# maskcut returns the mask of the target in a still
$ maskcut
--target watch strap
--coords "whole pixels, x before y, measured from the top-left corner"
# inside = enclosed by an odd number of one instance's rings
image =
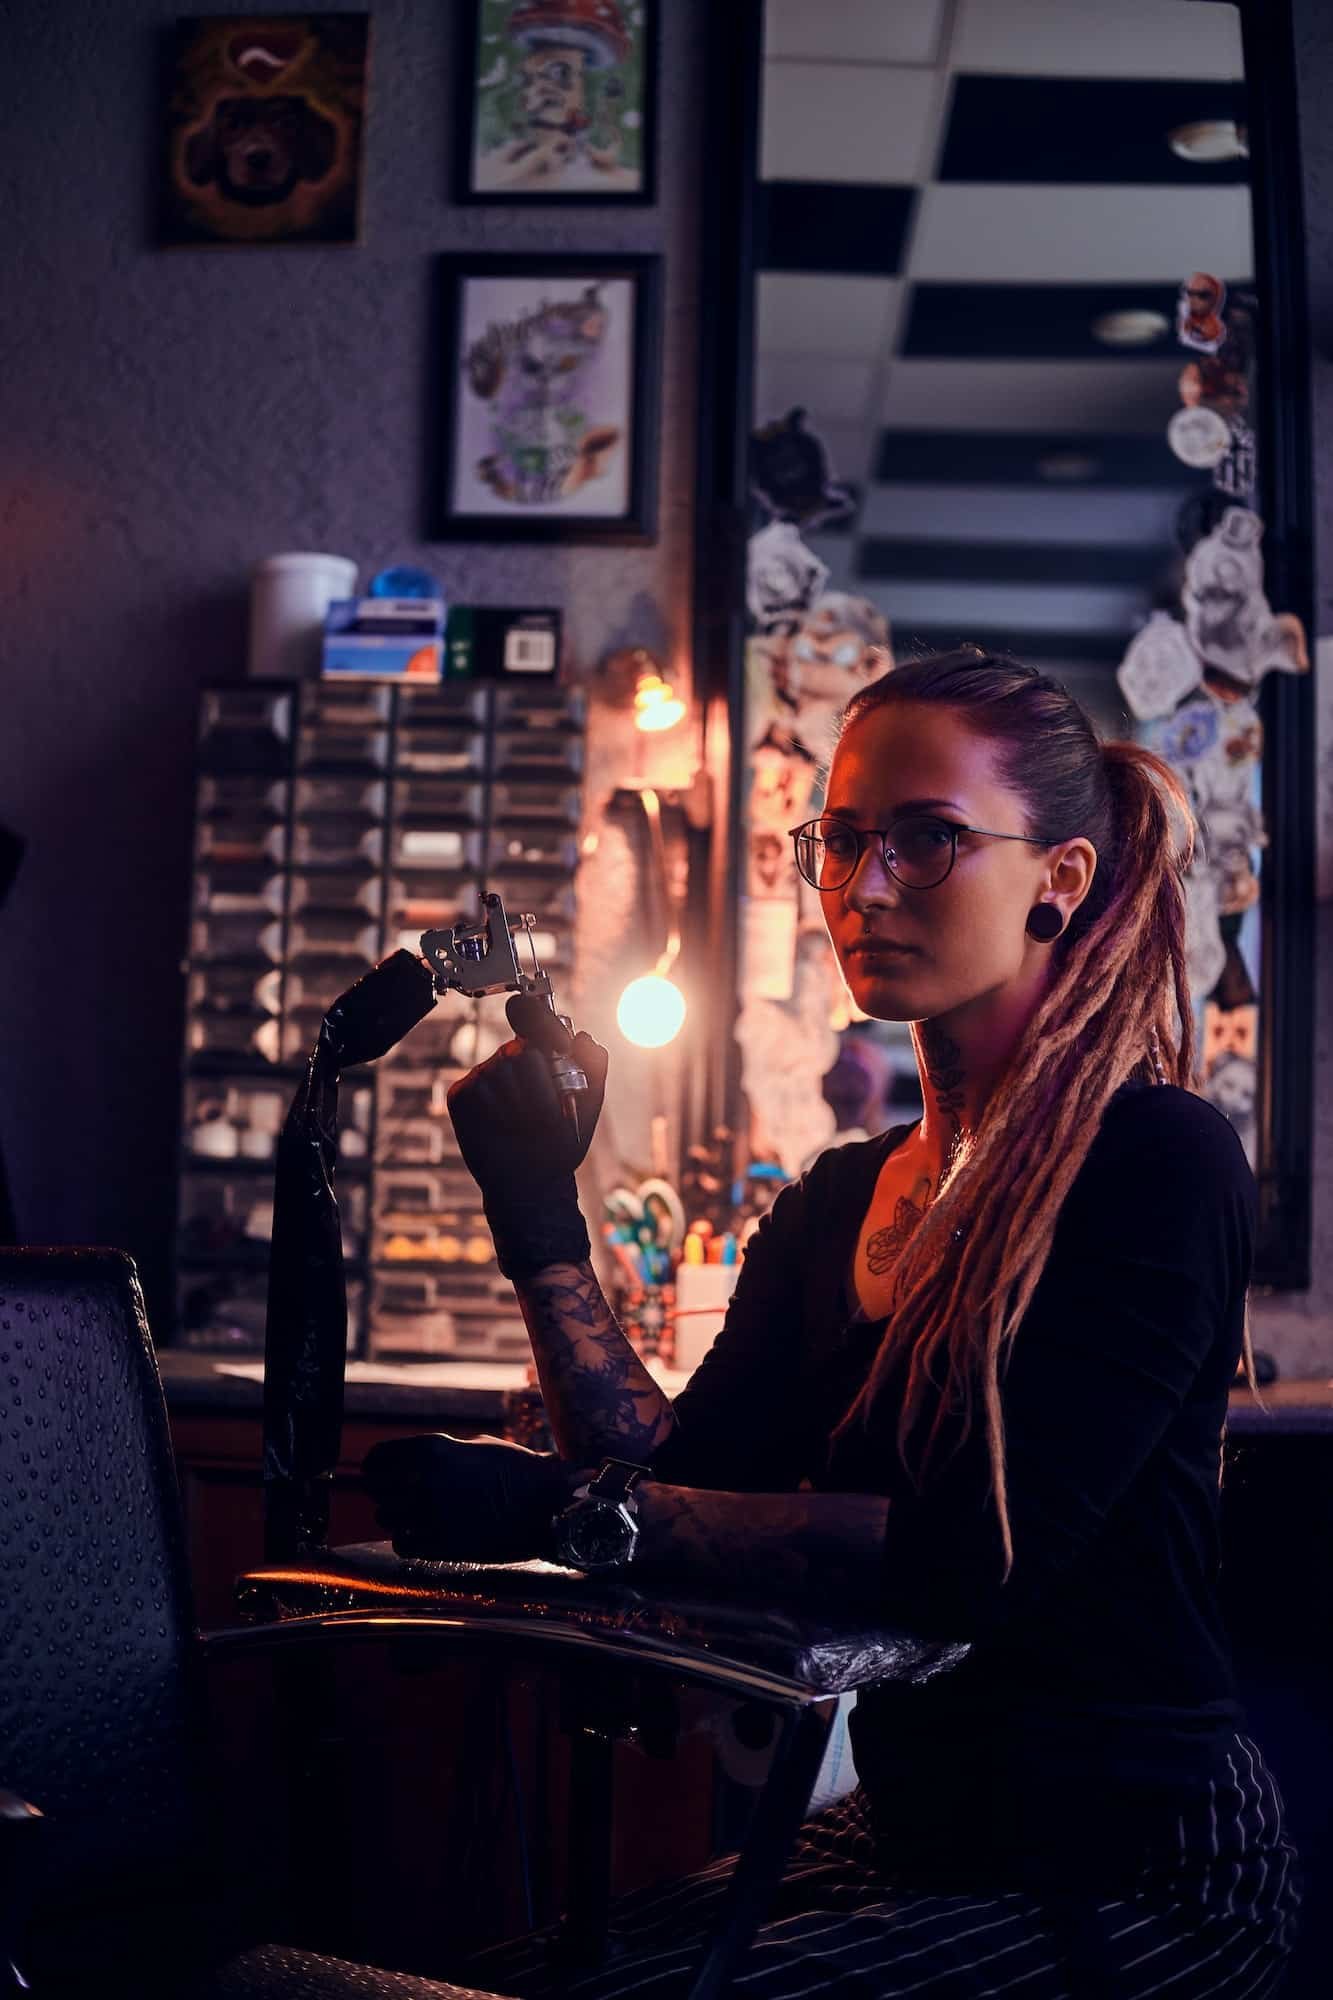
[[[586,1490],[590,1497],[618,1503],[627,1499],[639,1481],[648,1476],[650,1468],[642,1465],[613,1458],[605,1458],[596,1475],[590,1482]]]

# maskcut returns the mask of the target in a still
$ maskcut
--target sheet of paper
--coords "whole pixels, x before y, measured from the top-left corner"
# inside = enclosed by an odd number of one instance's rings
[[[527,1378],[526,1364],[476,1361],[446,1361],[411,1363],[396,1363],[354,1360],[347,1363],[345,1379],[348,1384],[374,1384],[437,1388],[503,1391],[523,1387]],[[261,1360],[247,1361],[220,1361],[214,1365],[218,1373],[262,1383],[265,1367]],[[668,1370],[653,1358],[646,1363],[650,1373],[669,1396],[677,1393],[689,1379],[688,1372]]]

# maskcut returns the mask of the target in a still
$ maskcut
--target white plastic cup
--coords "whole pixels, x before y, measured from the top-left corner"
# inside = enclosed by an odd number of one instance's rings
[[[359,567],[349,559],[328,553],[296,552],[276,554],[260,562],[253,571],[250,603],[249,674],[259,677],[305,677],[319,673],[324,617],[330,601],[355,595]]]

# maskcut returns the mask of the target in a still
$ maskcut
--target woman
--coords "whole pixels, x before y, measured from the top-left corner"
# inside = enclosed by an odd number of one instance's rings
[[[636,1579],[734,1588],[738,1574],[778,1603],[834,1602],[885,1624],[972,1642],[962,1666],[923,1685],[864,1692],[850,1720],[859,1789],[805,1828],[781,1895],[736,1984],[764,2000],[798,1993],[1257,1996],[1273,1991],[1290,1944],[1297,1890],[1276,1787],[1241,1724],[1214,1592],[1222,1426],[1245,1335],[1256,1190],[1228,1122],[1195,1092],[1181,879],[1193,838],[1187,800],[1168,768],[1140,746],[1100,743],[1080,706],[1052,681],[1012,661],[967,650],[900,666],[858,692],[846,711],[820,819],[794,833],[798,866],[816,888],[850,993],[868,1016],[910,1022],[926,1108],[917,1123],[828,1152],[780,1196],[751,1241],[724,1331],[674,1407],[650,1380],[616,1326],[594,1279],[546,1059],[520,1036],[451,1090],[451,1113],[530,1329],[559,1458],[437,1438],[384,1447],[367,1468],[401,1548],[486,1558],[569,1550],[550,1518],[607,1455],[651,1470],[633,1489]],[[682,1990],[730,1862],[630,1899],[614,1914],[632,1955],[560,1991],[661,2000]],[[473,1969],[504,1992],[553,1991],[533,1954],[510,1949]],[[606,1053],[578,1036],[596,1109]]]

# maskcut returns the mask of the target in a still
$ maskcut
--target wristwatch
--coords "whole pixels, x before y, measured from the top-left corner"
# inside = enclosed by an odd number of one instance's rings
[[[634,1486],[650,1472],[646,1466],[610,1458],[603,1461],[594,1479],[576,1491],[571,1504],[556,1516],[553,1524],[557,1562],[587,1571],[602,1571],[621,1567],[632,1561],[639,1536]]]

